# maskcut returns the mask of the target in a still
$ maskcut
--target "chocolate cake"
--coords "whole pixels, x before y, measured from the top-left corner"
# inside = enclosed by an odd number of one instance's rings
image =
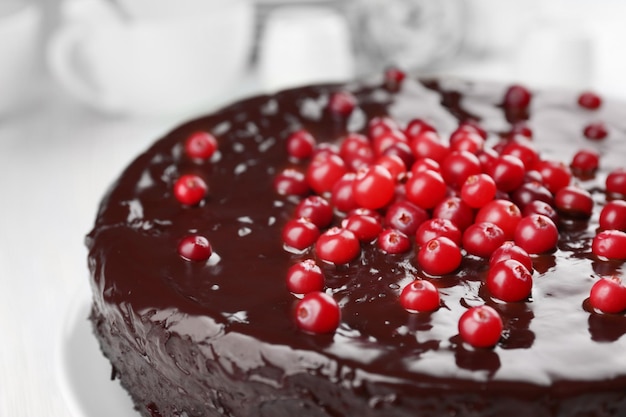
[[[251,98],[177,127],[131,163],[105,195],[87,241],[93,298],[91,320],[101,348],[140,414],[147,417],[248,416],[332,416],[617,417],[626,415],[626,328],[621,281],[624,233],[619,229],[626,149],[626,105],[593,94],[570,91],[533,91],[524,87],[448,79],[418,79],[391,71],[379,79],[342,85],[317,85]],[[327,220],[315,221],[299,203],[321,198],[333,208]],[[462,323],[462,315],[483,307],[477,318],[493,324],[485,331]],[[302,261],[301,271],[321,271],[321,279],[301,283],[288,272]],[[333,160],[341,175],[315,177],[313,166]],[[487,173],[497,187],[479,185],[489,203],[468,187],[469,177],[491,183],[478,173]],[[524,235],[521,219],[533,219],[532,230],[546,226],[548,235]],[[372,144],[349,152],[341,144],[356,135]],[[518,211],[512,218],[497,209],[479,214],[492,200]],[[374,193],[355,191],[370,173],[376,184]],[[412,298],[402,293],[411,285],[422,294]],[[415,230],[432,218],[447,219],[435,225]],[[505,260],[516,264],[500,277]],[[441,230],[454,232],[437,240]],[[505,255],[494,264],[494,252]],[[603,210],[613,200],[615,208]]]

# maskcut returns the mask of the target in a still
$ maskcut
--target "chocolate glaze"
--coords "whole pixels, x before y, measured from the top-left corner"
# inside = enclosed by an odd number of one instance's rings
[[[135,160],[107,193],[87,241],[94,296],[92,319],[104,353],[108,356],[144,416],[432,416],[626,416],[626,317],[592,312],[586,301],[592,284],[603,274],[621,273],[621,263],[598,260],[589,252],[600,208],[607,198],[602,190],[607,171],[623,165],[626,154],[626,107],[608,100],[598,112],[577,107],[577,92],[535,92],[529,113],[519,116],[505,113],[499,105],[506,86],[451,80],[405,81],[400,91],[389,91],[377,83],[313,86],[250,99],[176,128]],[[601,171],[590,179],[574,181],[592,191],[597,208],[590,221],[563,218],[558,251],[535,258],[534,286],[530,300],[520,303],[502,303],[491,298],[483,284],[486,270],[485,261],[467,256],[457,274],[439,278],[427,277],[416,267],[414,250],[405,255],[384,255],[372,244],[364,244],[361,257],[345,266],[323,265],[329,291],[341,305],[342,323],[334,335],[310,335],[296,329],[290,312],[296,299],[285,287],[285,272],[295,261],[315,255],[311,251],[299,255],[284,250],[279,234],[298,200],[277,195],[272,186],[273,176],[286,166],[305,166],[287,158],[284,142],[290,131],[305,127],[320,141],[337,142],[347,131],[362,131],[370,117],[388,114],[403,124],[416,117],[428,119],[445,138],[464,118],[476,119],[488,130],[490,145],[518,119],[527,119],[542,157],[568,162],[579,148],[592,146],[601,152]],[[462,343],[457,333],[457,320],[467,307],[486,303],[499,310],[505,324],[504,339],[492,350],[475,350]],[[410,314],[397,301],[401,287],[416,277],[428,279],[440,288],[444,306],[432,314]],[[170,192],[177,176],[193,172],[205,177],[211,192],[199,207],[182,207]],[[211,131],[218,139],[221,151],[210,162],[191,161],[181,150],[185,137],[197,130]],[[176,252],[177,242],[190,232],[200,232],[209,238],[216,254],[206,263],[185,262]],[[347,120],[332,115],[325,108],[330,91],[349,89],[358,99],[359,107]],[[596,119],[606,122],[611,134],[606,140],[593,143],[582,136],[583,125]]]

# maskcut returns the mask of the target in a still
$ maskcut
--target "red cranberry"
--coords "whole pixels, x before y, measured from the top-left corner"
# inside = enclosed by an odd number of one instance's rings
[[[461,198],[466,204],[473,208],[479,208],[485,205],[489,202],[493,200],[496,194],[496,184],[493,179],[493,178],[485,174],[470,175],[461,188]]]
[[[597,110],[602,104],[602,100],[600,96],[594,92],[589,91],[585,91],[580,94],[577,101],[580,107],[590,110]]]
[[[326,157],[316,157],[308,167],[306,174],[306,178],[309,185],[317,194],[322,194],[331,191],[335,183],[347,172],[347,168],[343,160],[338,155],[330,155]]]
[[[369,167],[375,163],[376,157],[374,151],[371,147],[362,147],[357,150],[355,154],[351,155],[344,160],[345,164],[349,171],[357,172],[361,169]]]
[[[304,159],[310,157],[313,153],[316,143],[315,139],[312,134],[305,130],[301,129],[294,132],[287,138],[287,151],[290,156],[300,159]]]
[[[287,287],[290,292],[297,294],[305,294],[316,291],[321,291],[324,287],[324,276],[319,266],[311,259],[307,259],[291,266],[287,272]]]
[[[369,119],[367,128],[369,137],[373,139],[385,133],[389,132],[400,131],[400,127],[396,121],[390,117],[386,116],[378,117],[379,116]]]
[[[382,223],[383,219],[383,217],[378,211],[370,209],[362,208],[356,208],[348,211],[347,214],[348,217],[353,215],[357,215],[368,216],[374,218],[377,222]]]
[[[385,86],[390,90],[395,91],[398,89],[406,77],[406,73],[403,71],[395,67],[390,67],[385,70],[384,77]]]
[[[468,227],[463,234],[463,247],[469,254],[484,258],[489,258],[497,248],[501,246],[506,240],[506,236],[500,227],[492,223],[486,222],[477,222]]]
[[[382,156],[394,156],[399,158],[403,162],[405,166],[410,166],[415,162],[415,158],[409,145],[405,142],[396,142],[385,149]]]
[[[413,203],[422,208],[429,209],[434,207],[443,200],[447,192],[447,187],[441,175],[434,171],[423,171],[413,175],[405,184],[406,198]]]
[[[606,187],[606,191],[611,194],[626,195],[626,168],[618,168],[611,171],[608,175],[605,183]]]
[[[212,248],[207,238],[203,236],[193,234],[195,235],[188,235],[181,240],[178,245],[178,252],[181,257],[187,260],[200,262],[209,259],[212,254]]]
[[[319,228],[313,223],[307,219],[301,218],[293,219],[287,222],[283,229],[282,234],[283,243],[292,248],[299,250],[303,250],[314,244],[320,235]]]
[[[440,305],[440,298],[438,290],[431,282],[424,280],[415,280],[404,287],[400,295],[400,303],[408,312],[431,312],[437,310]]]
[[[509,155],[517,157],[523,163],[525,170],[532,169],[535,163],[540,159],[537,151],[530,140],[526,139],[516,138],[516,139],[508,141],[502,150],[501,155]]]
[[[363,135],[356,133],[349,133],[342,141],[339,150],[339,154],[344,161],[348,161],[352,158],[359,155],[360,149],[367,148],[371,149],[371,145],[367,137]],[[372,153],[373,156],[373,150]]]
[[[307,332],[320,334],[323,333],[331,333],[335,331],[339,325],[341,316],[338,303],[329,295],[318,291],[307,293],[296,305],[295,310],[295,318],[297,326],[302,330]]]
[[[612,276],[610,277],[603,277],[592,286],[589,299],[591,306],[595,309],[605,313],[612,314],[619,313],[626,310],[626,288],[620,278],[616,276]]]
[[[524,165],[518,157],[511,155],[502,155],[495,160],[491,169],[490,174],[498,188],[496,189],[506,192],[512,191],[519,187],[524,181],[525,169]]]
[[[607,203],[601,210],[599,218],[599,225],[601,229],[607,230],[612,229],[626,231],[626,201],[622,200],[614,200]]]
[[[380,165],[374,165],[358,172],[353,184],[353,193],[355,201],[359,206],[372,209],[378,209],[383,207],[390,203],[394,196],[395,188],[395,183],[394,179],[388,170]]]
[[[377,241],[378,247],[384,252],[392,254],[397,254],[406,252],[410,249],[411,245],[410,240],[407,235],[398,230],[392,229],[384,229],[380,234]]]
[[[597,234],[592,241],[592,253],[596,255],[607,259],[622,260],[626,259],[626,233],[618,230],[605,230]]]
[[[420,247],[417,256],[418,263],[422,270],[428,274],[433,275],[443,275],[451,273],[460,266],[462,258],[461,250],[457,244],[450,239],[444,236],[440,236],[432,239]]]
[[[534,169],[540,173],[543,179],[543,183],[550,192],[554,194],[561,188],[569,185],[571,178],[571,173],[568,167],[561,162],[546,160],[538,162],[535,166]]]
[[[476,215],[475,220],[477,222],[487,222],[492,223],[500,227],[508,240],[512,239],[518,224],[522,217],[519,208],[513,203],[507,200],[501,199],[497,199],[488,203],[480,209]]]
[[[389,130],[381,133],[377,136],[373,138],[372,142],[372,146],[376,155],[383,155],[386,150],[390,147],[398,143],[404,143],[408,142],[403,132],[396,130]]]
[[[328,157],[332,155],[339,155],[339,147],[333,143],[323,142],[318,144],[315,148],[312,156],[313,160],[317,160],[320,161],[324,158]]]
[[[473,132],[479,134],[482,138],[486,140],[488,136],[487,132],[477,120],[471,119],[466,119],[460,123],[459,128],[464,130]]]
[[[527,204],[524,208],[522,212],[523,217],[529,216],[532,214],[538,214],[543,215],[549,218],[556,224],[560,223],[559,222],[559,216],[555,209],[549,204],[543,201],[538,200],[534,200]]]
[[[523,109],[528,107],[530,103],[532,96],[530,92],[526,87],[519,85],[512,85],[506,91],[504,96],[503,107],[511,109]]]
[[[275,190],[279,195],[291,195],[304,196],[310,193],[310,189],[308,183],[306,180],[305,174],[293,168],[287,168],[275,176],[273,185]]]
[[[484,148],[476,154],[478,158],[481,165],[482,172],[491,172],[495,163],[499,156],[499,155],[494,149],[490,148]]]
[[[476,175],[482,173],[482,168],[479,159],[472,153],[465,151],[455,151],[447,155],[441,164],[441,172],[446,184],[453,188],[458,189],[462,186],[470,175]]]
[[[360,241],[369,242],[377,238],[383,229],[381,224],[375,217],[364,215],[351,215],[342,220],[342,227],[353,232]]]
[[[358,207],[354,197],[353,187],[353,183],[356,177],[355,173],[350,172],[345,174],[335,183],[331,192],[331,203],[336,209],[342,212],[347,212]]]
[[[574,186],[567,186],[560,189],[555,196],[555,205],[560,214],[575,218],[583,218],[585,219],[591,217],[594,202],[590,193],[584,189]]]
[[[599,153],[594,150],[588,149],[582,149],[577,152],[574,156],[570,165],[573,170],[578,173],[587,174],[595,172],[599,166]]]
[[[417,118],[410,121],[404,131],[406,135],[410,140],[420,135],[425,132],[431,132],[436,133],[436,129],[430,124],[422,119]]]
[[[402,175],[401,175],[396,182],[394,199],[392,201],[396,202],[397,201],[401,201],[406,200],[406,195],[405,184],[412,175],[406,173]]]
[[[490,267],[486,281],[487,287],[492,295],[501,300],[507,302],[516,302],[524,300],[528,298],[532,289],[532,276],[528,269],[521,263],[513,259],[508,259],[497,263]]]
[[[490,267],[492,267],[499,262],[511,259],[515,260],[521,263],[528,271],[533,272],[533,265],[531,257],[524,249],[517,245],[512,241],[507,241],[494,251],[489,260]]]
[[[434,160],[439,163],[443,161],[450,151],[448,146],[442,142],[437,133],[433,131],[425,131],[415,136],[410,136],[409,145],[416,160],[423,158],[429,158]]]
[[[459,333],[462,339],[467,343],[476,348],[487,348],[495,346],[501,338],[503,327],[502,319],[496,310],[488,306],[484,305],[482,306],[472,307],[465,311],[459,320],[458,327]]]
[[[524,210],[527,205],[535,201],[541,201],[551,205],[555,202],[552,193],[538,181],[528,181],[521,185],[511,193],[511,201],[515,203],[520,208]]]
[[[460,127],[451,134],[450,141],[450,147],[451,151],[467,151],[476,154],[483,149],[485,141],[483,137],[473,129],[469,129]]]
[[[516,244],[524,249],[530,254],[538,254],[550,251],[556,248],[558,240],[558,231],[556,226],[552,220],[545,216],[537,214],[533,214],[520,220],[516,230],[514,240]]]
[[[474,217],[474,212],[471,207],[470,207],[458,197],[451,196],[445,199],[436,206],[433,210],[433,218],[437,218],[448,219],[462,231],[463,231],[473,223]]]
[[[413,235],[421,224],[429,217],[428,213],[423,209],[408,201],[403,200],[392,204],[387,210],[385,216],[385,225],[390,228],[398,230],[407,235]]]
[[[347,117],[352,113],[355,108],[357,104],[357,100],[355,96],[351,93],[347,91],[339,91],[332,94],[329,99],[328,107],[331,113],[337,116]]]
[[[190,206],[194,206],[198,204],[203,200],[207,193],[208,187],[202,178],[193,174],[187,174],[182,176],[175,182],[173,190],[175,198],[182,204]]]
[[[200,131],[192,133],[186,140],[184,147],[186,154],[191,158],[203,160],[207,160],[212,157],[215,152],[218,148],[218,143],[215,137],[211,133]]]
[[[305,218],[309,220],[319,228],[323,228],[329,225],[333,219],[333,210],[329,202],[325,198],[315,195],[304,198],[297,206],[294,213],[294,217],[299,218]]]
[[[608,135],[608,131],[606,125],[602,122],[594,122],[584,126],[583,133],[585,137],[591,140],[601,140],[605,139]]]
[[[406,165],[402,159],[402,158],[396,155],[383,155],[376,160],[376,165],[380,165],[388,170],[394,180],[396,180],[406,173]]]
[[[417,246],[420,247],[429,241],[437,237],[443,236],[453,241],[455,244],[460,245],[462,240],[462,233],[458,227],[448,219],[434,218],[425,221],[420,225],[415,233]]]
[[[412,175],[414,175],[420,172],[430,170],[434,171],[441,174],[441,169],[439,163],[432,159],[428,158],[421,158],[414,163],[411,167],[411,171]]]
[[[532,169],[526,171],[524,181],[525,183],[530,182],[534,182],[541,183],[543,180],[541,173],[534,169]]]
[[[358,238],[352,231],[336,227],[332,227],[320,235],[316,242],[315,249],[318,257],[323,261],[335,264],[345,264],[356,258],[360,252],[360,244]]]

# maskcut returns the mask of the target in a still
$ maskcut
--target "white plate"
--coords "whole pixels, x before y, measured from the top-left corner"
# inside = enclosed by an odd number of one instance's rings
[[[139,417],[128,394],[123,390],[118,380],[111,380],[111,366],[101,353],[97,342],[92,332],[91,324],[88,320],[90,301],[86,296],[77,297],[75,303],[69,310],[57,356],[59,385],[73,417]]]

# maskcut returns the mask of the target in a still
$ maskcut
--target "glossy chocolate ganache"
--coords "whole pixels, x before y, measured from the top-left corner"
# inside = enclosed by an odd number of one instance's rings
[[[626,416],[626,317],[621,313],[603,313],[589,304],[591,286],[605,277],[622,275],[622,261],[601,258],[591,250],[602,207],[615,196],[604,192],[607,173],[624,166],[626,155],[626,105],[604,99],[596,110],[578,104],[579,92],[532,91],[530,103],[515,109],[503,104],[507,86],[450,79],[422,80],[406,78],[397,86],[386,80],[350,84],[306,87],[249,99],[176,128],[135,160],[108,191],[100,207],[94,229],[87,238],[94,300],[91,318],[102,349],[142,415],[154,417],[187,416],[408,416],[613,417]],[[349,132],[367,133],[372,118],[387,116],[403,129],[416,117],[434,126],[443,144],[465,122],[488,134],[484,147],[500,149],[503,142],[518,140],[512,131],[522,132],[542,160],[562,161],[567,167],[578,150],[590,148],[600,155],[598,171],[572,175],[570,184],[590,191],[594,205],[591,217],[572,210],[558,213],[558,247],[533,256],[532,291],[523,301],[505,302],[492,295],[485,283],[489,268],[488,259],[463,252],[462,264],[452,272],[441,276],[426,274],[417,262],[415,236],[410,236],[411,249],[396,255],[381,250],[376,241],[362,243],[357,257],[340,266],[317,259],[314,245],[301,251],[284,246],[282,232],[302,197],[277,192],[275,179],[288,167],[305,173],[311,158],[298,160],[288,155],[286,141],[294,131],[306,129],[318,143],[339,144]],[[335,331],[319,333],[303,331],[295,324],[294,305],[300,299],[286,288],[286,273],[293,264],[313,258],[324,272],[324,289],[340,306],[341,319]],[[502,319],[503,329],[495,347],[474,348],[459,335],[458,320],[471,306],[490,305]],[[403,287],[415,280],[428,280],[439,290],[440,306],[433,312],[409,312],[398,300]],[[208,193],[196,205],[180,204],[173,191],[177,179],[189,173],[202,177],[208,186]],[[196,132],[210,132],[217,140],[219,149],[208,161],[188,157],[185,141]],[[207,237],[214,252],[207,261],[191,261],[178,254],[180,240],[195,234]],[[343,113],[329,107],[330,96],[337,92],[350,92],[356,106]],[[582,133],[588,125],[605,128],[607,136]],[[340,225],[345,214],[335,209],[333,226]],[[510,199],[514,191],[498,193],[497,198]]]

